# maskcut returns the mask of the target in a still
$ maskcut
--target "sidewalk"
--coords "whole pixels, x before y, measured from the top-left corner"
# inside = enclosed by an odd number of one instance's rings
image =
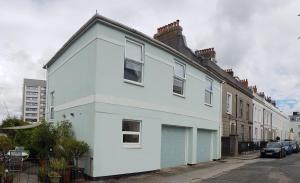
[[[252,153],[254,154],[243,155],[236,157],[228,157],[222,160],[203,163],[191,166],[182,166],[174,168],[165,169],[155,172],[138,175],[134,175],[126,177],[122,177],[118,179],[116,178],[107,180],[97,181],[91,181],[87,183],[191,183],[196,182],[200,183],[201,181],[228,171],[238,168],[247,164],[252,163],[259,161],[258,157],[258,153]]]

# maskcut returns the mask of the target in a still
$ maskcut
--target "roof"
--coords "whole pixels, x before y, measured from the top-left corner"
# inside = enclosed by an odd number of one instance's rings
[[[55,54],[43,67],[45,69],[49,68],[70,46],[88,30],[95,24],[98,22],[116,29],[138,38],[146,42],[156,46],[176,56],[199,70],[208,74],[213,77],[220,82],[222,82],[222,79],[201,65],[201,64],[194,60],[188,57],[184,54],[169,46],[143,33],[136,30],[125,25],[112,20],[98,14],[96,14],[82,26]]]
[[[24,78],[24,85],[35,86],[39,86],[46,87],[46,81],[44,80],[30,79]]]
[[[250,97],[253,98],[253,95],[251,90],[243,85],[243,84],[236,79],[232,76],[226,72],[216,64],[213,62],[209,60],[203,60],[202,63],[202,65],[206,66],[208,68],[225,80],[225,82],[231,85],[232,86],[245,94]]]
[[[17,130],[28,129],[37,127],[43,123],[37,122],[35,123],[30,124],[28,125],[18,126],[10,127],[6,127],[0,128],[2,130]]]

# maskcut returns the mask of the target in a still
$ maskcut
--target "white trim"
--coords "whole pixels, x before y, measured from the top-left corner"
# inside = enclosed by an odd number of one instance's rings
[[[124,55],[124,63],[123,61],[124,65],[123,74],[123,79],[127,81],[133,81],[129,83],[135,84],[138,84],[143,85],[144,81],[144,72],[145,56],[145,48],[144,44],[143,44],[139,42],[134,40],[127,37],[125,37]],[[141,82],[138,82],[130,80],[124,78],[125,76],[125,65],[126,59],[128,59],[128,60],[136,63],[141,64]],[[131,58],[127,58],[126,56],[126,48],[127,42],[129,42],[133,44],[135,44],[141,47],[141,60],[135,60]]]
[[[124,131],[122,130],[122,146],[126,148],[141,148],[141,139],[142,125],[142,121],[140,120],[127,119],[123,119],[122,122],[122,127],[123,129],[123,122],[135,122],[139,123],[139,132],[131,131]],[[125,135],[138,135],[138,142],[136,143],[131,143],[125,142],[124,144],[123,137]]]
[[[173,78],[172,91],[174,95],[185,97],[186,89],[186,64],[183,63],[179,61],[175,58],[174,60],[175,60],[173,64]],[[174,87],[174,81],[175,79],[179,80],[183,82],[182,90],[182,94],[176,93],[175,93],[173,89]],[[183,67],[184,77],[177,76],[175,73],[175,66],[176,64],[181,66]]]
[[[55,111],[59,111],[75,107],[97,102],[97,103],[101,103],[115,105],[145,109],[155,111],[170,113],[178,115],[182,115],[201,119],[213,122],[219,122],[217,121],[206,118],[203,117],[203,115],[199,115],[199,113],[188,111],[190,110],[185,110],[181,108],[163,106],[158,104],[153,103],[149,103],[132,99],[125,98],[121,97],[117,97],[108,95],[103,95],[99,94],[97,95],[92,95],[88,96],[59,105],[55,106]]]
[[[233,95],[229,92],[227,92],[226,97],[226,113],[228,114],[232,114],[232,109],[233,99]],[[228,94],[231,98],[230,105],[229,109],[231,110],[229,112],[227,108],[228,100]]]

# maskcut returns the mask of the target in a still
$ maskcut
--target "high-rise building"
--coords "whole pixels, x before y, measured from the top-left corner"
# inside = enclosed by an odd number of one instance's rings
[[[41,121],[45,119],[46,96],[46,82],[45,80],[25,79],[24,78],[23,91],[23,96],[22,115],[22,119],[27,122],[37,122]]]

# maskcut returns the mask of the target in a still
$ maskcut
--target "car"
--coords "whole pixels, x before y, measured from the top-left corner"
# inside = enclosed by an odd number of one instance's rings
[[[262,158],[267,157],[274,157],[281,158],[286,156],[286,152],[285,148],[282,143],[278,142],[268,142],[266,146],[266,147],[261,150],[261,156]]]
[[[292,152],[295,153],[299,153],[300,149],[299,150],[299,145],[296,141],[286,140],[288,143],[289,141],[289,143],[292,148]]]
[[[289,155],[293,153],[293,148],[291,143],[289,142],[291,141],[283,141],[281,142],[285,149],[287,155]]]

